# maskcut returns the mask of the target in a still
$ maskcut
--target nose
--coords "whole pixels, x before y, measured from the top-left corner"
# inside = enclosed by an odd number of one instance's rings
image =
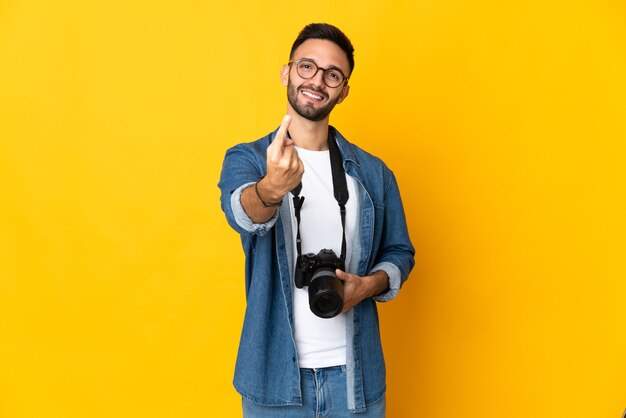
[[[320,68],[318,68],[315,74],[310,80],[316,84],[317,85],[323,87],[325,87],[324,78],[323,80],[324,74],[324,70]]]

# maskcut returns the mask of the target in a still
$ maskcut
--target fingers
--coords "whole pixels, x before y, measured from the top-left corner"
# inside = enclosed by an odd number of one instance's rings
[[[360,300],[359,296],[357,295],[358,291],[358,284],[355,280],[355,276],[354,276],[339,269],[336,269],[335,274],[336,272],[337,277],[344,282],[343,306],[342,313],[345,313],[354,307]]]
[[[336,269],[335,273],[338,278],[342,280],[347,282],[352,281],[357,277],[349,273],[343,271],[339,269]]]
[[[283,119],[274,139],[267,149],[267,172],[266,176],[274,191],[284,195],[294,188],[301,180],[304,170],[304,165],[299,158],[292,139],[288,137],[288,130],[291,120],[291,115],[286,115]]]
[[[297,153],[293,145],[295,145],[294,144],[293,140],[289,139],[285,139],[283,143],[281,157],[285,158],[290,161],[294,159],[294,155],[295,156],[297,157]]]
[[[282,120],[279,129],[277,133],[277,137],[284,141],[285,137],[286,139],[288,135],[288,130],[291,120],[291,116],[289,115],[285,115]]]
[[[294,144],[291,140],[286,138],[289,125],[291,121],[291,116],[286,114],[283,118],[280,126],[272,143],[268,148],[270,149],[271,157],[278,158],[282,155],[284,146]]]
[[[344,299],[342,312],[344,313],[350,310],[367,296],[362,292],[364,291],[363,284],[360,277],[343,271],[337,268],[335,271],[336,276],[344,282]]]

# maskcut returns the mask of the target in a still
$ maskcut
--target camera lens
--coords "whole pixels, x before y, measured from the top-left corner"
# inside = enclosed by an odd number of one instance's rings
[[[332,297],[336,294],[318,294],[315,300],[315,304],[317,311],[322,312],[333,312],[337,309],[338,301],[336,297]]]
[[[339,314],[343,307],[343,282],[337,278],[332,269],[319,269],[310,281],[309,288],[309,302],[311,311],[316,315],[322,318],[331,318]]]

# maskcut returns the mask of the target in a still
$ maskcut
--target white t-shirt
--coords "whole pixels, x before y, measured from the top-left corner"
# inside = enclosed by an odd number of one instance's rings
[[[334,195],[329,151],[313,151],[295,147],[299,157],[305,166],[300,195],[305,197],[301,212],[300,230],[302,254],[311,253],[317,254],[321,249],[332,249],[339,258],[341,253],[342,235],[342,227],[339,207]],[[306,368],[328,367],[346,364],[346,351],[345,314],[340,314],[332,318],[325,319],[317,316],[311,312],[309,305],[308,287],[298,289],[293,285],[294,335],[298,355],[299,367]],[[357,208],[355,180],[346,174],[349,197],[346,207],[346,230],[347,254],[350,254],[350,241],[355,231]],[[296,239],[297,223],[295,217],[292,217],[294,249],[294,254],[297,254],[295,243]],[[293,210],[293,201],[289,199],[291,205]]]

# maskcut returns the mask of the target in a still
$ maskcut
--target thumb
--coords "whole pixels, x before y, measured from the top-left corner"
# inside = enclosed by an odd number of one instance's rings
[[[338,278],[345,281],[349,281],[353,279],[353,275],[350,274],[343,271],[339,269],[336,269],[335,273]]]
[[[291,121],[291,115],[285,115],[282,120],[281,124],[272,142],[268,147],[268,154],[277,159],[283,154],[283,148],[287,140],[289,144],[293,141],[287,138],[288,128]]]
[[[288,136],[288,128],[291,121],[291,115],[285,115],[282,120],[279,128],[274,139],[274,140],[279,148],[282,148]]]

